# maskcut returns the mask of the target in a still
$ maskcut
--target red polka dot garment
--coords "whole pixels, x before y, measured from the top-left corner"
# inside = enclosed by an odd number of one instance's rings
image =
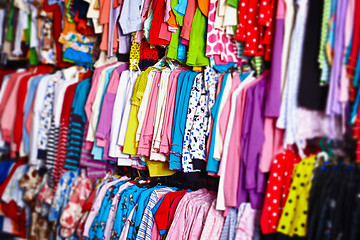
[[[264,56],[265,60],[270,60],[271,56],[272,33],[273,25],[272,23],[274,18],[274,8],[275,0],[240,0],[239,4],[238,19],[239,24],[237,25],[236,40],[239,41],[244,42],[244,55],[251,56]]]
[[[280,218],[287,199],[291,182],[293,169],[296,164],[300,162],[301,158],[291,151],[289,150],[285,152],[278,154],[274,159],[269,178],[267,187],[263,209],[260,221],[261,229],[264,234],[275,233],[277,229]]]

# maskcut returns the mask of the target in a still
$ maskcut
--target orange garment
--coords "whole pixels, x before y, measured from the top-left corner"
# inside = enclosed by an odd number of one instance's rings
[[[108,45],[109,25],[109,18],[110,14],[111,2],[110,0],[100,0],[100,10],[99,23],[104,25],[102,36],[102,40],[100,45],[100,49],[106,51],[108,50]],[[118,33],[117,26],[119,24],[115,24],[114,34],[113,41],[113,52],[116,52],[118,48]],[[119,1],[115,1],[113,2],[117,2]],[[114,3],[113,6],[114,8]]]
[[[65,36],[69,33],[78,33],[78,32],[76,28],[76,23],[74,22],[72,23],[68,21],[67,17],[65,17],[63,18],[64,22],[64,27],[62,33],[63,36]],[[67,6],[69,0],[65,0],[65,6]]]
[[[167,22],[169,26],[174,27],[178,27],[176,20],[176,18],[172,10],[170,10],[170,17],[168,21]]]
[[[207,0],[197,0],[198,4],[198,6],[201,12],[207,17],[208,17],[209,7],[209,2],[211,1]]]
[[[100,0],[100,9],[99,24],[107,24],[109,23],[110,9],[110,0]]]
[[[100,46],[100,50],[107,51],[108,47],[108,39],[109,27],[109,23],[105,24],[104,25],[102,36],[102,40]],[[113,52],[116,52],[118,48],[118,31],[117,29],[118,27],[116,23],[115,27],[113,41],[114,42],[113,47]]]

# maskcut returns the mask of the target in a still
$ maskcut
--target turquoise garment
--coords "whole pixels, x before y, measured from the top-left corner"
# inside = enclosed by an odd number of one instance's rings
[[[219,167],[219,161],[213,158],[214,154],[215,134],[212,134],[211,139],[211,144],[210,144],[208,160],[207,165],[207,171],[213,174],[217,174]],[[228,75],[230,73],[226,73],[223,78],[223,79],[220,91],[213,106],[211,110],[211,113],[214,123],[217,121],[218,117],[218,113],[224,89],[227,81]],[[215,133],[216,131],[216,124],[213,124],[212,132]]]
[[[186,123],[188,107],[191,91],[196,76],[200,73],[189,70],[184,72],[180,73],[178,81],[176,97],[173,125],[171,143],[170,158],[169,165],[169,169],[174,170],[182,170],[181,161],[183,145],[184,131]],[[184,78],[183,81],[179,79]]]
[[[127,239],[135,239],[140,225],[143,214],[144,211],[148,203],[150,196],[154,190],[162,186],[157,186],[154,188],[146,189],[141,195],[138,200],[139,205],[138,206],[134,213],[133,218],[131,222],[135,224],[131,224],[129,230]]]
[[[30,144],[30,133],[28,133],[25,126],[26,120],[29,114],[36,91],[37,87],[39,84],[42,78],[48,75],[48,74],[44,75],[40,75],[35,77],[31,79],[28,89],[28,91],[26,101],[24,107],[24,112],[23,133],[22,137],[23,137],[24,148],[24,152],[27,154],[29,154]]]
[[[117,68],[117,66],[115,67],[111,67],[111,68],[106,70],[105,77],[104,87],[103,90],[101,99],[99,108],[102,109],[103,100],[111,77],[112,72]],[[94,159],[99,160],[103,160],[103,156],[104,148],[102,147],[97,146],[96,143],[97,141],[95,140],[91,154],[95,155],[94,156]],[[100,118],[100,113],[98,117]]]
[[[187,5],[187,0],[179,0],[179,2],[174,8],[175,11],[179,14],[183,16],[185,16]]]
[[[120,237],[122,229],[124,226],[129,215],[131,211],[138,201],[139,198],[143,192],[147,190],[146,188],[142,188],[135,185],[128,187],[125,192],[121,195],[119,203],[116,214],[115,220],[112,231],[118,235]]]
[[[122,181],[110,187],[107,192],[105,196],[101,206],[99,210],[99,213],[96,219],[97,219],[97,224],[95,223],[95,219],[94,221],[91,228],[89,232],[89,236],[91,240],[92,238],[90,235],[90,231],[94,228],[92,227],[96,227],[96,231],[92,233],[92,235],[94,234],[98,239],[102,239],[102,238],[104,234],[105,226],[107,222],[109,215],[112,202],[113,201],[115,196],[119,190],[120,186],[127,182],[126,181]]]
[[[84,108],[87,98],[89,92],[91,87],[91,79],[89,78],[82,81],[77,84],[72,105],[72,107],[68,131],[67,142],[66,150],[67,150],[65,162],[64,166],[68,169],[73,169],[77,168],[80,158],[81,151],[82,145],[82,139],[84,132],[84,128],[86,121],[86,114]]]
[[[186,45],[185,45],[181,43],[182,39],[181,37],[180,37],[177,53],[177,60],[181,61],[182,62],[186,62],[187,58],[186,56],[187,52],[187,48]]]
[[[230,62],[230,63],[219,65],[213,64],[212,67],[217,71],[221,73],[223,73],[235,66],[235,63],[234,62]]]

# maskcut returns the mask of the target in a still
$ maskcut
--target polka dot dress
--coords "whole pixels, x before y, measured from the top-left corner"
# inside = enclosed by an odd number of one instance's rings
[[[130,52],[130,62],[134,61],[137,65],[139,64],[140,56],[140,48],[141,44],[137,43],[135,40],[135,34],[136,34],[135,32],[131,34],[132,36],[132,40]],[[136,66],[131,64],[130,64],[129,68],[131,69],[129,70],[138,70]]]
[[[264,56],[265,60],[270,60],[271,56],[272,33],[273,27],[274,12],[274,8],[275,0],[240,0],[239,4],[238,19],[238,24],[235,39],[238,41],[244,42],[244,55],[249,56]]]
[[[278,154],[275,158],[273,162],[268,182],[264,203],[264,205],[260,220],[260,224],[263,234],[275,233],[277,231],[278,223],[285,205],[291,183],[293,169],[296,164],[301,160],[296,154],[291,151],[286,151],[286,152]]]
[[[159,58],[158,55],[158,51],[156,47],[151,48],[149,43],[148,43],[146,39],[142,39],[141,44],[140,53],[139,66],[142,71],[146,70],[148,67],[152,66],[157,62]]]
[[[313,171],[315,167],[316,159],[315,155],[302,160],[294,169],[293,178],[288,197],[278,225],[277,231],[286,235],[293,236],[305,237],[306,235],[307,214],[308,208],[308,200],[312,184],[311,180]]]

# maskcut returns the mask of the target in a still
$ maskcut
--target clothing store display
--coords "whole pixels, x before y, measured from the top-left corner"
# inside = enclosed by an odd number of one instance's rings
[[[220,240],[329,239],[358,239],[360,234],[357,226],[360,221],[359,181],[360,141],[360,31],[360,2],[356,0],[83,0],[4,1],[0,2],[0,71],[0,235],[5,232],[23,239],[119,240],[208,239]]]

